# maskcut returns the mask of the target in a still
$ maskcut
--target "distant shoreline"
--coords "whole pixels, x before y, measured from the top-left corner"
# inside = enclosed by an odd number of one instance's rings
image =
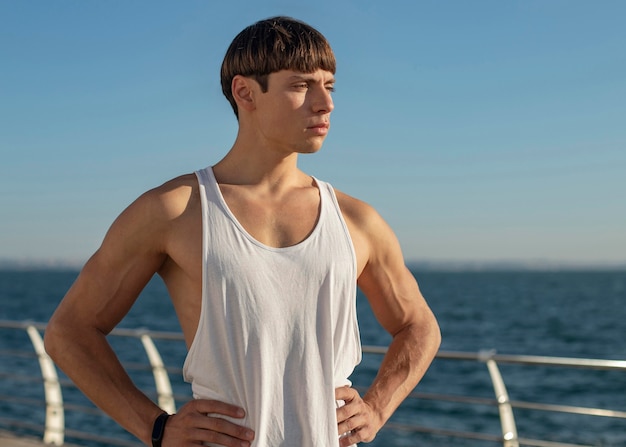
[[[407,265],[411,270],[424,271],[462,272],[501,271],[536,271],[540,272],[561,271],[626,271],[626,261],[622,262],[595,262],[573,261],[550,261],[546,260],[526,261],[491,260],[485,261],[476,261],[466,260],[462,261],[452,260],[450,261],[408,261]]]
[[[408,260],[407,265],[410,270],[417,271],[449,272],[528,271],[548,272],[553,271],[626,271],[626,260],[622,262],[600,262],[535,260]],[[0,259],[0,271],[80,271],[86,261],[50,260],[28,260]]]
[[[0,259],[0,269],[5,271],[9,270],[13,271],[46,270],[69,271],[77,271],[81,269],[86,261],[49,260],[33,260],[29,259],[25,260],[5,259]]]

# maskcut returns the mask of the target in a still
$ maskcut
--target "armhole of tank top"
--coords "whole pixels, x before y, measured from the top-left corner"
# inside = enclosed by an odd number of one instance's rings
[[[201,309],[198,324],[191,344],[186,355],[183,366],[183,374],[186,381],[187,379],[187,372],[191,365],[192,359],[198,357],[193,355],[197,349],[198,339],[204,328],[205,313],[206,277],[206,243],[205,217],[207,210],[206,183],[208,181],[206,170],[203,170],[195,172],[198,183],[201,202],[202,234],[202,266]]]
[[[352,318],[352,330],[354,331],[354,335],[356,353],[355,364],[359,364],[362,359],[362,352],[360,340],[360,330],[358,322],[356,303],[357,287],[357,262],[356,251],[347,225],[337,199],[334,189],[330,183],[324,183],[325,188],[328,193],[337,213],[347,239],[351,252],[352,258],[353,280],[354,278],[353,288],[354,299],[351,306]]]
[[[353,273],[355,284],[357,279],[356,275],[357,269],[357,261],[356,252],[347,224],[345,220],[337,199],[334,189],[331,184],[324,182],[320,182],[319,180],[315,179],[318,185],[324,185],[324,188],[327,192],[338,216],[344,232],[348,242],[349,247],[351,252],[352,260],[352,265]]]

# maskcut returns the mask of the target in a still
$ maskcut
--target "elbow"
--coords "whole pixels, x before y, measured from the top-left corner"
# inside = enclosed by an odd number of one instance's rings
[[[429,310],[421,315],[409,324],[405,326],[399,331],[392,335],[394,339],[402,340],[406,340],[408,344],[406,346],[415,353],[418,358],[432,362],[438,351],[441,345],[442,337],[440,327],[433,313]]]
[[[62,338],[61,331],[58,324],[53,318],[47,325],[45,330],[43,339],[44,343],[44,347],[47,354],[56,362],[58,358],[60,351],[60,346],[63,344],[61,340]]]
[[[73,325],[68,321],[55,314],[48,323],[45,330],[43,339],[45,351],[48,355],[58,366],[62,368],[63,356],[71,344],[76,343],[80,340],[82,336],[73,332]]]
[[[436,318],[432,312],[428,312],[415,327],[420,328],[416,330],[416,338],[422,341],[421,345],[423,348],[422,354],[430,358],[432,361],[438,352],[442,342],[442,335],[441,330]]]
[[[436,318],[432,312],[430,312],[427,325],[428,329],[427,330],[428,337],[430,341],[431,349],[433,357],[435,356],[439,349],[441,345],[442,339],[442,335],[440,327]]]
[[[436,320],[434,318],[434,322],[432,331],[431,331],[433,339],[433,349],[436,355],[437,351],[438,352],[442,342],[442,335],[440,327]]]

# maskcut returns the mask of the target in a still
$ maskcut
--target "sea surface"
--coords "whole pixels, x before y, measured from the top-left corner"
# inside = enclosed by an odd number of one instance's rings
[[[468,352],[494,350],[501,354],[516,354],[626,360],[626,271],[427,271],[413,270],[424,295],[438,318],[443,334],[442,350]],[[607,408],[626,412],[626,371],[585,371],[574,369],[501,365],[500,369],[512,400]],[[74,271],[8,271],[0,271],[0,320],[46,322],[78,273]],[[599,446],[626,446],[626,420],[574,415],[558,415],[515,408],[514,413],[520,437]],[[497,407],[448,403],[419,399],[404,403],[391,420],[399,424],[408,423],[459,431],[476,431],[497,435],[500,431]],[[485,364],[478,362],[437,359],[415,391],[422,393],[439,393],[494,399],[493,389]],[[155,277],[149,284],[120,326],[165,331],[179,331],[177,320],[162,282]],[[371,445],[381,447],[410,446],[468,446],[499,445],[488,441],[454,439],[436,435],[383,429]],[[362,342],[367,345],[387,345],[391,339],[378,325],[364,297],[358,295],[357,304]],[[71,416],[68,411],[67,426],[95,432],[120,433],[130,439],[108,419],[87,415]],[[36,398],[42,395],[42,384],[22,384],[18,386],[7,378],[0,381],[0,396]],[[32,350],[28,338],[23,331],[0,329],[0,351]],[[38,374],[38,363],[34,358],[7,359],[3,354],[0,359],[0,373]],[[145,363],[147,359],[136,342],[112,337],[112,345],[125,362]],[[380,358],[369,354],[351,377],[355,385],[367,387],[375,375]],[[23,418],[34,422],[43,416],[21,408],[17,403],[0,399],[0,430],[3,418]],[[181,343],[159,342],[158,346],[167,364],[180,367],[186,350]],[[173,378],[176,394],[189,395],[189,386]],[[80,401],[83,396],[70,390],[64,397],[69,401]],[[151,381],[137,377],[140,386],[151,387]],[[103,444],[81,441],[80,445],[95,447]]]

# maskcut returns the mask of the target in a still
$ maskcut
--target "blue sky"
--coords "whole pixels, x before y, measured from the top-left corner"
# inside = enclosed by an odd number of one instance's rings
[[[227,45],[241,29],[259,19],[280,14],[293,16],[314,25],[328,37],[338,59],[333,127],[321,153],[300,158],[302,169],[373,205],[397,232],[407,260],[626,263],[626,50],[626,1],[537,1],[253,1],[235,2],[191,1],[4,1],[0,8],[0,259],[84,261],[98,246],[112,220],[138,195],[170,178],[215,163],[232,146],[237,123],[219,88],[219,67]]]

